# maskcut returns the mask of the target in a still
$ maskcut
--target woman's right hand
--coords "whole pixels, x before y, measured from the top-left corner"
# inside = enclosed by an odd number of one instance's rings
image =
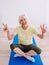
[[[3,27],[4,32],[7,32],[8,31],[8,27],[7,24],[3,24],[4,28]]]

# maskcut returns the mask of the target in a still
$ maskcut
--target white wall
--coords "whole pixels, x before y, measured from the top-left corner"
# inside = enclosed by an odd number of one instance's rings
[[[46,22],[49,30],[49,0],[47,0],[46,7]]]
[[[37,25],[40,26],[38,25],[43,23],[47,24],[46,19],[46,14],[45,16],[46,10],[45,11],[46,7],[45,8],[46,4],[45,6],[46,0],[0,0],[0,28],[2,25],[2,23],[6,23],[10,26],[8,27],[16,27],[18,24],[18,16],[22,14],[26,14],[29,18],[30,19],[30,23],[31,25],[35,24],[33,25]]]

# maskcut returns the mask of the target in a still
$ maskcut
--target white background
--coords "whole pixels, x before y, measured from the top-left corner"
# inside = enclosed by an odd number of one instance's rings
[[[49,30],[49,0],[0,0],[0,27],[2,27],[2,24],[5,23],[6,25],[6,22],[9,26],[10,27],[15,27],[20,24],[18,24],[18,19],[19,15],[24,14],[25,14],[29,17],[30,23],[30,25],[40,26],[39,25],[44,23],[47,27]]]

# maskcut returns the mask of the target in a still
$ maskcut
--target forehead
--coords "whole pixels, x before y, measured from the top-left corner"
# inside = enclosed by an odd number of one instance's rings
[[[28,18],[19,18],[19,20],[26,20]]]

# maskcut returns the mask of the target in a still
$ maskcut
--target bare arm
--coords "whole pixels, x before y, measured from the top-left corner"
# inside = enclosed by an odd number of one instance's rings
[[[38,37],[42,39],[43,39],[46,31],[46,28],[44,27],[44,23],[43,26],[40,26],[41,30],[41,34],[37,34]]]
[[[10,34],[9,28],[8,27],[6,23],[6,25],[2,24],[4,25],[4,29],[3,29],[5,33],[6,31],[8,39],[9,40],[14,39],[12,38],[16,35],[13,34]]]
[[[15,35],[14,34],[10,34],[10,31],[7,31],[7,35],[8,39],[9,40],[13,39]]]

